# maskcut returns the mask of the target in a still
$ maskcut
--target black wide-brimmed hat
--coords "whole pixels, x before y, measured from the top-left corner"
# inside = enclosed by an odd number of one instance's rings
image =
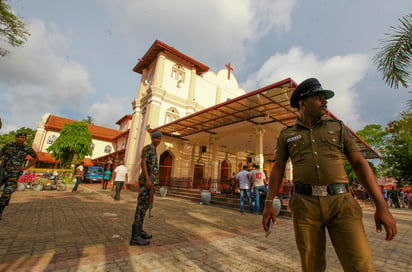
[[[334,96],[334,92],[330,90],[326,90],[322,88],[322,86],[319,81],[315,78],[309,78],[300,83],[293,92],[290,98],[290,104],[292,108],[297,108],[298,106],[298,102],[301,100],[318,92],[322,92],[325,96],[326,99],[330,99]]]

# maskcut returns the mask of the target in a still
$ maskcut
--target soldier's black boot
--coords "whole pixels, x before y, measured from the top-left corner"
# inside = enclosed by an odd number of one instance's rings
[[[132,246],[136,246],[134,245],[140,246],[149,245],[150,243],[150,241],[149,240],[145,240],[142,236],[142,226],[141,224],[133,223],[132,228],[132,234],[131,239],[129,244]]]
[[[6,206],[1,204],[0,205],[0,221],[2,219],[2,215],[3,211]]]
[[[152,235],[146,232],[142,229],[141,233],[141,237],[145,239],[151,239],[152,237]]]

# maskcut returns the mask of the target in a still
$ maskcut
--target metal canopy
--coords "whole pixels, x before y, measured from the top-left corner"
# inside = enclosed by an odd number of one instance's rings
[[[276,142],[278,136],[283,127],[294,124],[297,117],[298,116],[296,110],[291,108],[289,102],[290,94],[297,85],[292,79],[288,78],[265,87],[192,114],[154,129],[160,131],[166,135],[188,141],[193,144],[209,146],[212,135],[219,145],[221,151],[227,151],[232,152],[243,151],[255,155],[257,141],[256,136],[258,130],[264,130],[263,149],[264,156],[268,159],[273,159]],[[357,142],[360,147],[365,158],[380,158],[358,135],[354,134]],[[330,118],[337,119],[332,114]]]
[[[254,125],[265,125],[270,123],[279,122],[285,125],[291,124],[296,117],[296,113],[292,111],[289,105],[289,93],[296,87],[294,82],[290,79],[286,79],[263,88],[236,98],[227,101],[206,109],[195,113],[155,129],[161,131],[165,134],[184,138],[191,135],[204,132],[205,133],[216,134],[216,129],[222,127],[244,122]]]

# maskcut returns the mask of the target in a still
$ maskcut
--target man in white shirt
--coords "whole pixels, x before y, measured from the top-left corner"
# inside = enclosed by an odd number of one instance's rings
[[[254,208],[255,208],[254,212],[259,215],[260,209],[260,193],[261,191],[265,193],[266,195],[267,191],[267,188],[265,184],[266,178],[265,173],[261,170],[259,169],[259,165],[254,164],[255,169],[250,172],[250,175],[253,182],[253,191],[255,199],[255,204]]]
[[[249,172],[246,170],[249,168],[245,165],[241,171],[236,175],[236,179],[239,183],[240,193],[240,212],[244,214],[244,198],[246,193],[248,200],[248,202],[251,213],[253,213],[253,206],[251,196],[251,189],[250,191],[251,185],[251,178]]]
[[[126,166],[124,165],[123,161],[121,161],[119,166],[114,170],[115,174],[115,177],[114,182],[116,183],[116,187],[114,200],[120,200],[120,192],[123,186],[128,180],[128,170]]]

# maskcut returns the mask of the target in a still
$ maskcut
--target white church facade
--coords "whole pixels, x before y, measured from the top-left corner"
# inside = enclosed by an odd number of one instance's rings
[[[296,111],[289,106],[289,96],[297,85],[292,79],[287,78],[256,90],[247,92],[239,87],[237,80],[231,71],[230,62],[227,67],[216,74],[210,71],[208,67],[160,41],[156,40],[134,68],[134,72],[141,74],[141,79],[136,97],[132,103],[133,112],[117,121],[120,127],[118,131],[95,126],[93,138],[94,142],[100,141],[99,146],[111,145],[113,151],[108,154],[104,153],[94,154],[92,158],[95,164],[106,165],[116,159],[123,159],[128,167],[132,184],[140,172],[140,152],[145,145],[150,143],[150,131],[159,130],[163,132],[162,143],[156,148],[159,159],[161,182],[166,184],[172,180],[187,182],[186,187],[200,188],[206,180],[210,189],[218,191],[223,188],[221,184],[227,181],[245,165],[257,164],[268,173],[272,165],[277,137],[283,128],[294,123],[297,117]],[[47,134],[47,119],[38,124],[38,130],[33,147],[40,142],[44,142]],[[377,156],[364,141],[354,133],[357,141],[366,159]],[[288,164],[286,179],[291,180],[292,165]],[[100,137],[98,131],[104,133],[106,137]],[[331,113],[330,118],[335,118]]]

